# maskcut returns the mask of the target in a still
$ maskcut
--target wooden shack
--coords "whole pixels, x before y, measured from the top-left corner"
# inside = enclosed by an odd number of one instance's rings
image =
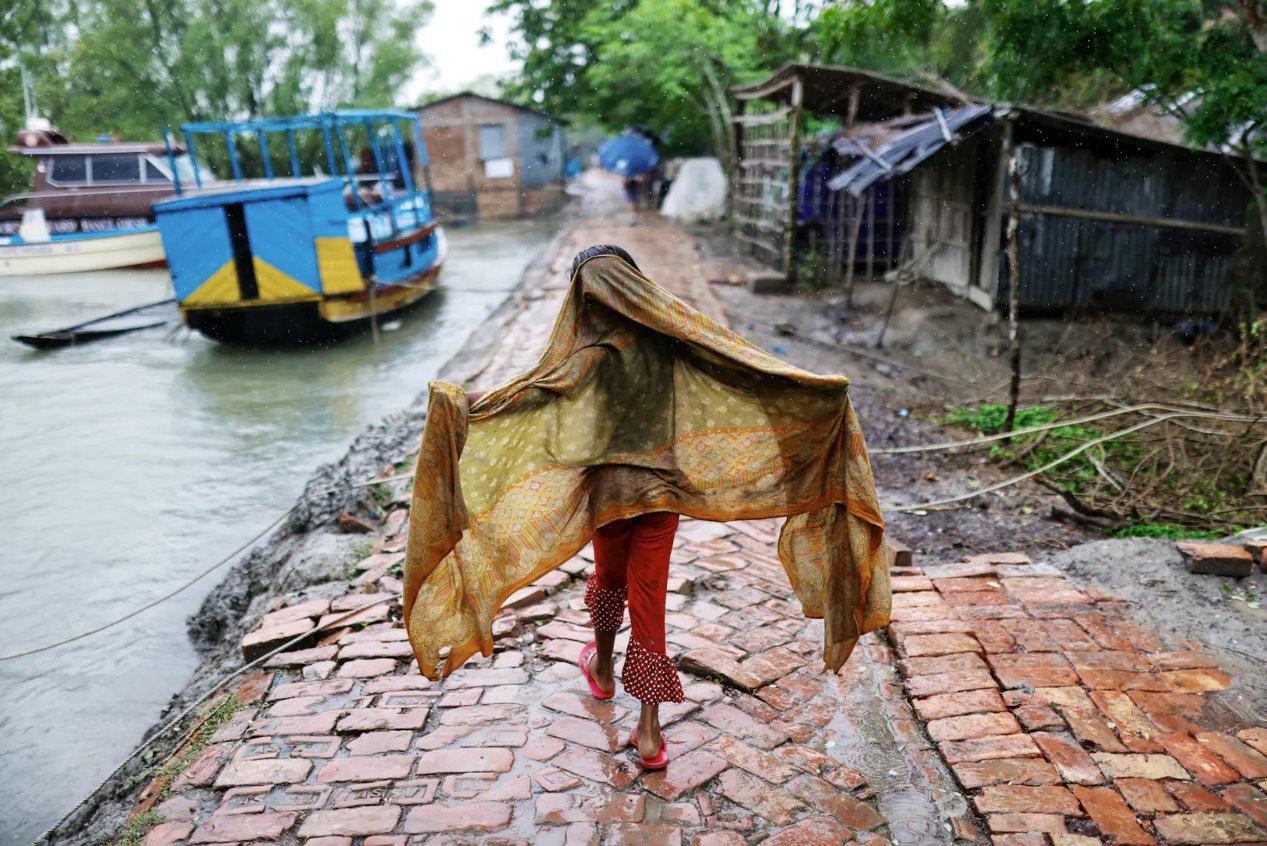
[[[465,91],[418,107],[418,111],[431,161],[433,203],[437,216],[450,220],[501,219],[534,214],[555,209],[562,205],[566,146],[564,134],[565,122],[539,111]]]

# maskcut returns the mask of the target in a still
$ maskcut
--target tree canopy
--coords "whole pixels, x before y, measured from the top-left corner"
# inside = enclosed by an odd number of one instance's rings
[[[42,114],[75,139],[90,140],[101,132],[135,140],[155,138],[162,126],[193,120],[211,120],[297,113],[344,106],[369,107],[394,105],[397,91],[425,61],[415,35],[432,10],[432,0],[21,0],[0,11],[0,136],[10,144],[24,117],[19,65],[26,70]],[[9,155],[0,158],[0,188],[21,191],[27,181]]]

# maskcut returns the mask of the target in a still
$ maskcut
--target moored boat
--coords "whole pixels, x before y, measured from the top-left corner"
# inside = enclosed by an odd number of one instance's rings
[[[116,269],[162,267],[166,262],[157,226],[150,225],[113,232],[91,232],[60,235],[50,234],[47,240],[26,240],[21,236],[0,236],[0,276],[26,276],[71,273]]]
[[[154,206],[184,324],[215,340],[248,345],[303,345],[335,339],[361,330],[418,302],[433,288],[445,257],[444,235],[432,218],[426,152],[416,115],[389,111],[338,111],[314,115],[180,126],[193,160],[193,186],[178,182],[179,197]],[[198,148],[200,135],[221,141],[234,179],[202,185]],[[247,176],[244,159],[254,163],[263,176]],[[401,126],[412,126],[414,139],[407,142]],[[356,165],[349,150],[361,145]]]
[[[75,143],[43,121],[36,118],[18,133],[18,145],[10,148],[9,153],[36,161],[29,192],[8,198],[0,206],[0,277],[83,272],[87,271],[163,266],[164,258],[159,233],[154,223],[153,204],[175,196],[174,179],[190,167],[182,146],[174,145],[169,156],[166,142],[125,142]]]

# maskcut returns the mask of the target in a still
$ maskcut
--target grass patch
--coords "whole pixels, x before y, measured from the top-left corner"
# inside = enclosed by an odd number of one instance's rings
[[[153,810],[149,810],[128,820],[121,829],[113,842],[113,846],[140,846],[150,830],[166,821],[164,817]]]
[[[1175,540],[1193,539],[1202,540],[1215,540],[1223,538],[1228,533],[1224,530],[1203,530],[1172,523],[1138,523],[1124,525],[1107,532],[1110,536],[1119,538],[1136,537]]]
[[[1221,538],[1254,521],[1238,507],[1247,479],[1245,471],[1213,472],[1187,459],[1179,440],[1170,441],[1177,448],[1168,461],[1161,429],[1139,431],[1097,444],[1041,474],[1042,482],[1096,509],[1094,513],[1114,515],[1121,524],[1108,532],[1115,537],[1193,538],[1198,539]],[[1075,449],[1131,425],[1134,420],[1122,417],[1089,424],[1057,425],[1043,432],[1015,435],[1007,441],[990,444],[990,459],[1033,471],[1065,456]],[[962,426],[984,436],[1002,434],[1008,408],[999,402],[952,410],[938,422]],[[1059,423],[1065,413],[1054,407],[1039,405],[1018,408],[1014,428],[1020,430]],[[1208,519],[1205,515],[1223,515],[1221,520]]]

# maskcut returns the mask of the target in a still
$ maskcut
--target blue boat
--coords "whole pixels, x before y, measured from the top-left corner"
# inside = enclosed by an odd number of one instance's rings
[[[446,254],[444,235],[433,219],[427,157],[418,118],[407,112],[358,110],[246,121],[184,124],[179,128],[193,165],[193,185],[177,182],[178,197],[153,207],[184,324],[215,340],[244,345],[302,345],[325,342],[370,328],[375,322],[415,304],[433,289]],[[232,178],[204,179],[204,148],[214,159],[217,171]],[[411,127],[413,139],[408,141],[402,127]]]

